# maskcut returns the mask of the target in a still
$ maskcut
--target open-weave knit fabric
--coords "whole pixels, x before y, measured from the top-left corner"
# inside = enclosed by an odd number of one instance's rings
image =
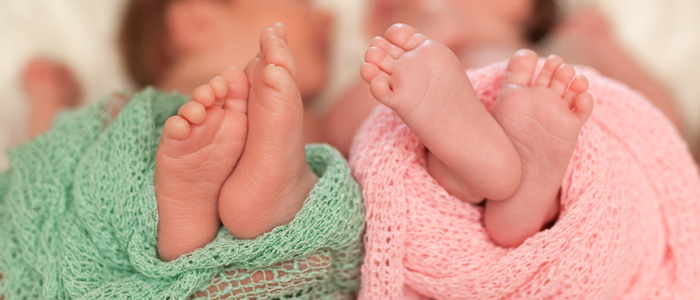
[[[622,85],[586,69],[577,69],[588,77],[595,104],[593,115],[580,132],[578,143],[562,184],[560,217],[552,228],[539,232],[514,249],[496,246],[489,238],[482,222],[482,207],[464,203],[442,189],[425,169],[425,146],[390,109],[379,107],[358,132],[351,152],[353,173],[363,189],[367,214],[366,250],[360,299],[700,299],[700,177],[686,145],[671,124],[641,96]],[[487,109],[491,110],[502,85],[506,64],[502,63],[468,72],[479,97]]]
[[[11,169],[0,176],[0,272],[3,276],[0,293],[7,300],[24,299],[189,299],[191,294],[203,298],[247,299],[292,298],[304,299],[339,298],[354,295],[359,288],[364,212],[359,188],[352,178],[347,164],[339,153],[329,146],[311,145],[306,148],[309,165],[321,178],[292,223],[278,227],[254,240],[238,240],[222,228],[213,242],[168,264],[159,259],[156,250],[158,216],[154,187],[155,154],[164,122],[186,101],[186,97],[147,90],[127,101],[123,98],[113,97],[76,112],[61,115],[51,131],[10,152]]]

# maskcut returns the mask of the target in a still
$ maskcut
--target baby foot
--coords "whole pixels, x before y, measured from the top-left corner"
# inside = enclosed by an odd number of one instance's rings
[[[42,58],[34,58],[27,66],[23,75],[23,82],[24,88],[28,95],[32,105],[30,137],[34,137],[50,129],[52,120],[55,114],[61,109],[67,107],[73,107],[78,104],[80,97],[80,89],[75,77],[68,67],[52,61]]]
[[[362,77],[369,83],[371,92],[377,100],[395,111],[400,118],[413,130],[428,149],[428,171],[449,192],[463,200],[471,202],[480,202],[483,198],[496,199],[505,199],[515,191],[520,180],[520,161],[515,149],[504,132],[478,99],[460,61],[449,48],[424,36],[408,25],[398,24],[388,29],[384,38],[378,37],[373,40],[365,56],[366,61],[361,70]]]
[[[503,246],[516,246],[554,220],[557,216],[559,210],[558,193],[566,170],[574,150],[580,129],[590,116],[593,108],[593,98],[587,91],[589,81],[582,75],[576,76],[575,70],[558,56],[551,56],[547,59],[541,72],[536,81],[532,82],[537,62],[537,55],[529,50],[520,50],[511,59],[508,65],[504,84],[494,108],[493,115],[511,139],[520,156],[523,171],[520,186],[511,197],[503,201],[487,201],[484,219],[487,230],[494,241]]]
[[[190,101],[181,106],[177,116],[170,117],[165,123],[160,143],[157,150],[155,184],[159,215],[158,251],[163,260],[170,261],[205,245],[213,239],[220,225],[218,210],[218,198],[222,187],[238,162],[244,149],[248,128],[247,110],[248,88],[248,79],[242,70],[231,68],[222,72],[221,76],[214,77],[209,83],[194,90]]]
[[[306,160],[303,129],[304,119],[303,104],[296,81],[297,73],[296,62],[286,41],[286,28],[278,23],[264,30],[261,36],[261,50],[256,58],[249,63],[246,70],[251,85],[248,106],[249,129],[245,149],[238,164],[221,191],[219,205],[219,214],[224,225],[234,236],[244,239],[251,239],[291,221],[301,209],[303,204],[318,178],[310,169]]]

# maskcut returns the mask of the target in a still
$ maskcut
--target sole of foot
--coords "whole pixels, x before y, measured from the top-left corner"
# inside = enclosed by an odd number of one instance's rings
[[[484,218],[486,227],[493,240],[503,246],[518,246],[528,237],[539,231],[547,224],[555,220],[559,210],[558,194],[563,178],[577,142],[579,131],[591,115],[593,108],[593,97],[588,92],[588,82],[585,76],[577,75],[573,67],[557,56],[551,56],[547,58],[540,74],[533,78],[538,60],[537,54],[529,50],[521,50],[516,52],[509,62],[503,87],[494,108],[493,115],[510,139],[518,152],[523,170],[521,183],[515,193],[508,199],[501,201],[487,201]]]
[[[220,225],[218,210],[218,199],[222,187],[233,171],[243,152],[248,132],[247,102],[249,91],[249,85],[247,77],[241,69],[230,68],[223,71],[221,75],[213,78],[209,83],[194,90],[190,101],[181,106],[177,116],[170,117],[164,125],[162,136],[157,152],[156,163],[155,184],[159,215],[159,229],[158,248],[161,258],[168,261],[204,246],[213,239]]]
[[[395,111],[400,118],[413,130],[428,149],[428,171],[449,192],[461,199],[472,203],[481,202],[484,198],[495,199],[505,199],[515,191],[520,180],[519,158],[515,149],[504,132],[479,100],[460,61],[449,48],[424,36],[408,25],[398,24],[387,29],[385,37],[375,37],[365,55],[365,63],[361,69],[361,75],[370,85],[371,93],[377,100]]]
[[[286,28],[281,24],[277,23],[264,30],[260,37],[261,51],[247,66],[246,70],[251,86],[248,107],[249,130],[245,148],[239,163],[225,184],[220,194],[219,211],[221,220],[230,233],[241,239],[253,239],[281,225],[289,223],[301,209],[303,204],[318,178],[310,169],[306,159],[304,139],[304,117],[303,104],[296,81],[297,73],[296,62],[289,46],[286,41]]]

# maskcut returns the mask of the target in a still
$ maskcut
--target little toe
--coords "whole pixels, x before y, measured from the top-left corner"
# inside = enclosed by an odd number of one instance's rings
[[[190,126],[188,122],[184,119],[178,116],[173,116],[168,118],[165,123],[163,129],[163,133],[162,135],[163,139],[168,139],[182,140],[188,137],[190,133]]]
[[[593,110],[594,104],[593,96],[589,93],[585,93],[578,95],[575,99],[573,113],[575,114],[582,124],[586,122],[590,116]]]
[[[371,81],[375,78],[380,77],[384,79],[388,82],[390,78],[390,75],[383,71],[379,69],[377,65],[369,63],[363,63],[362,67],[361,65],[360,73],[362,77],[367,83],[371,83]]]
[[[556,55],[550,55],[546,60],[542,69],[536,81],[535,86],[545,87],[549,87],[553,76],[555,72],[564,62],[562,58]]]
[[[389,84],[387,80],[381,77],[377,77],[372,79],[370,83],[370,91],[373,97],[385,105],[390,108],[395,109],[390,100],[389,97],[392,91],[391,90]]]
[[[268,64],[273,64],[279,66],[284,67],[294,79],[298,78],[298,69],[296,65],[296,61],[292,53],[286,49],[282,48],[277,45],[273,45],[266,53],[265,59]]]
[[[549,88],[559,95],[563,96],[569,85],[569,84],[575,75],[575,70],[571,65],[564,63],[556,70],[554,74],[551,82]]]
[[[403,54],[407,52],[402,49],[392,44],[388,41],[382,37],[374,37],[370,44],[370,47],[376,47],[381,49],[395,59],[397,59]]]
[[[533,76],[537,63],[537,54],[531,50],[525,49],[521,49],[515,53],[508,63],[505,78],[504,85],[509,85],[511,84],[526,87],[531,85]]]
[[[382,49],[377,47],[369,47],[365,54],[365,62],[376,65],[381,70],[391,75],[395,59]]]
[[[396,24],[387,29],[385,35],[387,40],[393,44],[399,47],[405,51],[409,51],[413,50],[428,39],[425,35],[420,34],[416,29],[409,25],[403,24]]]
[[[568,89],[565,93],[563,97],[566,100],[570,107],[574,105],[574,100],[580,95],[587,92],[589,84],[587,78],[583,75],[578,74],[574,77],[570,84]]]
[[[204,106],[200,103],[195,101],[191,101],[182,105],[178,111],[178,116],[179,116],[193,124],[200,125],[204,123],[206,116],[206,110]]]
[[[191,97],[191,101],[195,101],[200,103],[206,108],[210,107],[215,103],[216,99],[215,93],[211,86],[207,84],[208,85],[203,85],[199,87],[194,90]]]

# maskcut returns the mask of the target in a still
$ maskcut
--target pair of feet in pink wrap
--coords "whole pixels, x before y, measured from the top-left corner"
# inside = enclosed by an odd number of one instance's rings
[[[373,97],[396,112],[428,148],[428,172],[451,193],[461,199],[476,204],[486,199],[484,221],[493,241],[504,246],[516,246],[557,217],[560,185],[575,146],[579,130],[591,114],[593,103],[585,76],[576,76],[574,69],[557,56],[550,56],[536,78],[537,54],[528,50],[518,51],[510,60],[500,97],[491,113],[481,104],[459,60],[447,47],[426,37],[408,25],[394,25],[381,37],[373,39],[361,70],[362,77],[370,84]],[[318,179],[307,165],[304,148],[303,123],[303,106],[295,80],[297,72],[294,58],[285,40],[286,27],[276,23],[262,32],[260,53],[243,70],[229,69],[194,91],[190,101],[165,123],[156,161],[156,191],[159,213],[159,254],[165,260],[171,260],[205,245],[213,239],[221,223],[235,236],[246,239],[254,238],[292,220]]]

